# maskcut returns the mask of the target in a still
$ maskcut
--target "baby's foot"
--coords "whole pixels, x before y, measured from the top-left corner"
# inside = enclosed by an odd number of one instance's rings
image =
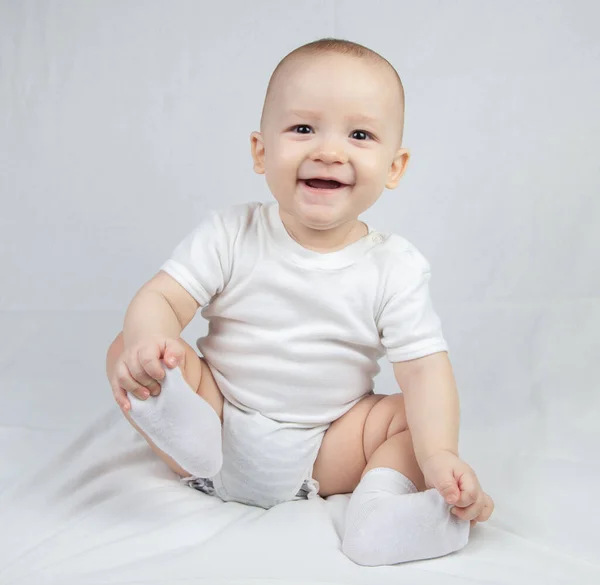
[[[470,524],[450,513],[450,507],[436,489],[418,492],[410,480],[397,471],[387,468],[378,468],[370,471],[364,476],[351,497],[346,514],[346,528],[342,546],[343,552],[353,561],[362,565],[389,565],[409,561],[439,557],[461,549],[467,544]]]
[[[201,397],[194,392],[184,379],[180,369],[176,368],[171,370],[166,367],[165,376],[161,383],[161,393],[156,397],[150,397],[145,400],[137,399],[132,393],[128,396],[131,403],[130,417],[148,436],[156,446],[192,475],[199,477],[212,477],[220,471],[222,463],[221,424],[219,417],[212,407]]]

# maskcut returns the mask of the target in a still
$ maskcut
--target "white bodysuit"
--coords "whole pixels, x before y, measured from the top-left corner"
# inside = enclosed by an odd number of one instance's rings
[[[201,305],[201,313],[209,322],[209,333],[196,344],[206,360],[225,399],[223,427],[223,469],[212,481],[220,498],[267,507],[294,498],[303,485],[314,495],[319,489],[310,475],[327,427],[373,390],[373,378],[379,371],[378,360],[386,354],[391,363],[408,360],[447,350],[439,319],[432,307],[428,290],[429,264],[416,248],[400,236],[377,232],[370,227],[368,235],[339,251],[324,254],[305,249],[288,234],[280,218],[278,204],[254,202],[211,213],[176,249],[161,269],[178,281]]]

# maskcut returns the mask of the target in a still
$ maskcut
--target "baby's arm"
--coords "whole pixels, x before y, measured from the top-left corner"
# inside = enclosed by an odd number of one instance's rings
[[[441,352],[417,359],[394,363],[394,375],[404,395],[407,420],[412,434],[416,458],[421,468],[428,458],[440,452],[449,452],[458,456],[459,412],[459,399],[451,365],[446,352]]]
[[[198,302],[174,279],[166,273],[161,271],[142,287],[132,300],[126,312],[123,330],[125,345],[127,347],[153,336],[167,337],[177,339],[183,330],[194,316],[199,306]]]
[[[394,363],[395,376],[404,395],[407,421],[412,437],[416,459],[423,473],[427,487],[435,487],[449,504],[455,505],[451,512],[463,519],[474,520],[487,520],[493,508],[493,501],[482,490],[474,471],[458,457],[459,411],[458,393],[450,361],[446,352],[440,352],[419,359]]]
[[[184,354],[183,346],[179,341],[181,332],[193,318],[199,306],[198,302],[172,277],[161,271],[142,287],[132,300],[126,312],[123,330],[124,351],[117,361],[109,376],[115,397],[120,406],[127,410],[130,405],[125,392],[132,392],[137,398],[144,399],[150,393],[156,396],[160,391],[159,381],[163,379],[165,374],[160,361],[164,360],[169,367],[175,367]]]

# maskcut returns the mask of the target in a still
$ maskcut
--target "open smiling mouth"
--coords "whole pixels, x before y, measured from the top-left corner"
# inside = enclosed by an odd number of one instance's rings
[[[309,179],[299,181],[312,190],[317,191],[329,191],[338,189],[349,186],[334,180],[314,179]]]

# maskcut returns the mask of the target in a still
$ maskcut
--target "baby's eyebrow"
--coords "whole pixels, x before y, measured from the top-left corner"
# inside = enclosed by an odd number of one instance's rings
[[[357,114],[357,115],[348,117],[350,121],[361,122],[370,124],[376,126],[379,124],[379,120],[375,118],[365,115],[361,114]]]
[[[296,116],[302,118],[319,118],[320,114],[317,113],[312,111],[306,110],[292,110],[288,112],[288,115]]]
[[[348,116],[349,121],[365,123],[375,126],[379,126],[379,120],[370,116],[362,114],[357,114],[352,116]],[[296,116],[302,118],[309,118],[318,119],[322,116],[318,113],[313,111],[307,110],[293,110],[289,111],[289,115]]]

